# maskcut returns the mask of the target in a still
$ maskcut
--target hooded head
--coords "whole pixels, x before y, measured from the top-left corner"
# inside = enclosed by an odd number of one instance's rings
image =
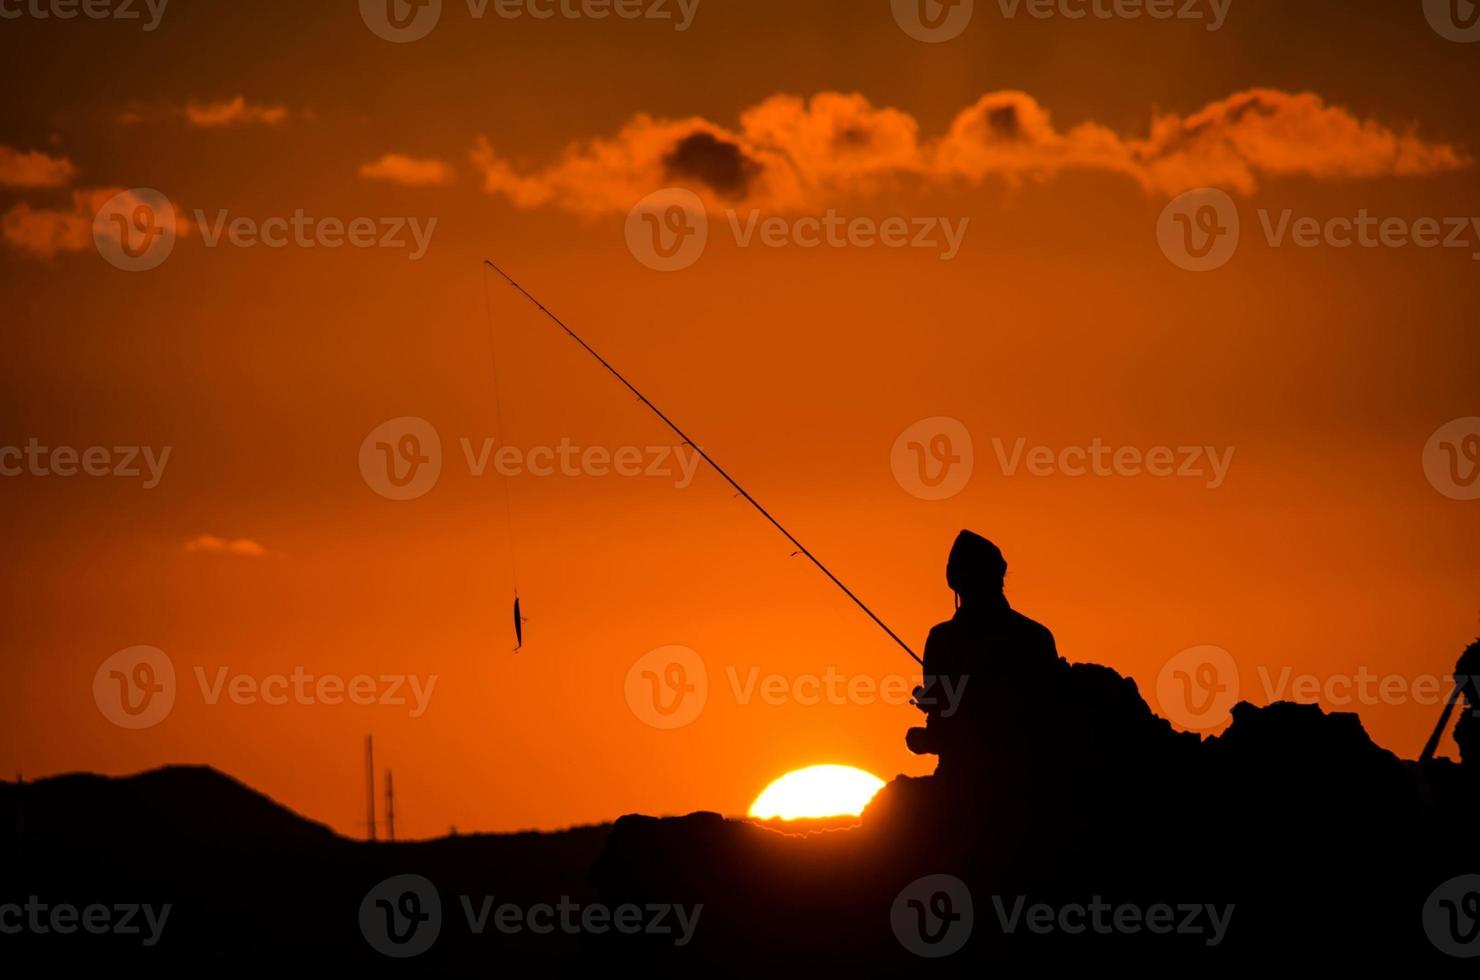
[[[956,539],[951,551],[946,570],[947,584],[965,601],[996,596],[1003,592],[1007,564],[999,548],[988,539],[964,529]]]

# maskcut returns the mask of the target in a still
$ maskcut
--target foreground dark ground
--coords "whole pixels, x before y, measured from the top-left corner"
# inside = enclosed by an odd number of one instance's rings
[[[1355,715],[1326,715],[1311,706],[1237,707],[1233,726],[1215,740],[1177,734],[1150,713],[1080,751],[1063,771],[1045,780],[1002,769],[991,792],[934,778],[897,780],[883,791],[857,827],[794,835],[708,813],[664,820],[630,815],[609,826],[536,834],[454,837],[430,842],[373,844],[342,838],[212,769],[176,767],[125,778],[74,775],[0,787],[3,840],[0,900],[20,907],[0,915],[0,953],[9,964],[87,962],[154,969],[162,974],[345,970],[423,975],[593,975],[634,967],[659,975],[753,976],[760,970],[978,974],[984,967],[1077,965],[1246,970],[1267,967],[1400,967],[1427,975],[1473,969],[1473,962],[1441,951],[1423,917],[1448,895],[1454,949],[1480,954],[1475,891],[1453,880],[1480,871],[1474,848],[1475,781],[1447,761],[1420,770],[1370,743]]]

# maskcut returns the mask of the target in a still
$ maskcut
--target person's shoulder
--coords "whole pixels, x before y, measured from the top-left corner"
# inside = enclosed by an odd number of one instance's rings
[[[952,635],[956,629],[956,623],[952,620],[948,620],[937,624],[930,629],[928,635],[927,639],[943,639]]]
[[[1053,634],[1049,628],[1035,620],[1016,610],[1012,610],[1012,614],[1019,629],[1038,638],[1053,642]]]

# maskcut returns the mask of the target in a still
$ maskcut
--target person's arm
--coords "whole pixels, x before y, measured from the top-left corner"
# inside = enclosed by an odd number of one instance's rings
[[[916,689],[916,704],[932,720],[938,717],[943,708],[944,686],[944,679],[941,675],[944,666],[942,653],[944,644],[938,627],[928,633],[924,650],[922,672],[922,686]]]
[[[938,672],[941,668],[942,643],[937,630],[932,629],[927,639],[922,660],[922,685],[914,688],[912,704],[926,714],[926,726],[911,728],[906,734],[906,743],[909,750],[916,755],[929,755],[938,754],[940,750],[940,722],[942,707],[942,685]]]

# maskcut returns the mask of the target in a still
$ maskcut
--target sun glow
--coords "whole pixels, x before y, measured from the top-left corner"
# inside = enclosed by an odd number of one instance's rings
[[[784,820],[859,815],[879,790],[885,785],[884,781],[865,771],[853,767],[836,765],[816,765],[791,772],[775,780],[756,798],[749,811],[750,816],[762,819],[780,818]]]

